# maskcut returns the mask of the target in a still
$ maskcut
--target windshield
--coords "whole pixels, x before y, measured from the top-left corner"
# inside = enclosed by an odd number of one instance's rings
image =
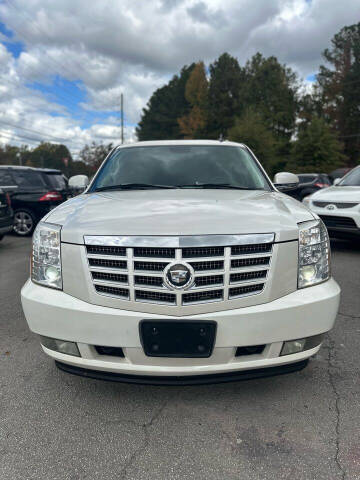
[[[212,188],[219,184],[234,186],[247,189],[259,189],[270,190],[271,188],[261,170],[253,158],[245,149],[240,147],[199,145],[179,146],[154,146],[122,148],[117,150],[107,161],[100,171],[89,191],[94,191],[124,185],[137,184],[133,186],[155,185],[159,188],[163,186],[178,188],[184,187],[193,188],[201,187]]]
[[[340,181],[338,185],[345,186],[360,186],[360,168],[355,168]]]

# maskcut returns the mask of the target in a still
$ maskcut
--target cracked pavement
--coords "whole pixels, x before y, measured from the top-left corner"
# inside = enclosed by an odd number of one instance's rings
[[[41,352],[37,338],[28,329],[21,309],[19,292],[28,275],[30,240],[9,236],[0,243],[0,480],[55,480],[112,479],[135,480],[147,479],[246,480],[286,479],[309,480],[360,480],[360,429],[359,425],[360,389],[359,375],[360,351],[360,247],[340,241],[333,241],[333,273],[342,288],[341,308],[335,328],[328,336],[322,349],[305,370],[290,375],[219,385],[180,387],[160,387],[117,384],[72,376],[57,370],[52,361]]]

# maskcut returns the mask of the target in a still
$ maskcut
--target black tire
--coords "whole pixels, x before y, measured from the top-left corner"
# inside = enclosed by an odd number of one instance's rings
[[[26,236],[30,236],[33,232],[35,228],[36,224],[35,216],[30,210],[24,209],[19,209],[14,212],[14,225],[13,230],[16,235],[25,237]]]
[[[4,235],[0,235],[0,242],[4,237]]]

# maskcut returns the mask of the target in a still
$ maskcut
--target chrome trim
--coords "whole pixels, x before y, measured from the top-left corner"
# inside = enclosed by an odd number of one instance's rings
[[[113,246],[132,247],[164,247],[175,248],[198,247],[224,246],[239,245],[245,245],[269,243],[273,243],[275,238],[275,233],[264,233],[260,234],[224,235],[179,236],[98,236],[96,235],[84,236],[84,243],[88,245]]]

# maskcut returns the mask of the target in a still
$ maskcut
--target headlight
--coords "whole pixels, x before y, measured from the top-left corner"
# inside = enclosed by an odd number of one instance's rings
[[[308,207],[310,207],[311,201],[311,195],[307,195],[309,196],[304,197],[302,201],[302,203],[303,203]]]
[[[320,219],[315,221],[305,222],[299,225],[299,255],[298,278],[298,288],[303,288],[323,282],[329,279],[330,275],[330,249],[328,233],[324,224]]]
[[[44,223],[39,223],[35,230],[33,237],[32,265],[31,272],[31,278],[33,282],[49,287],[58,289],[62,289],[61,253],[60,238],[60,234],[61,226]]]

